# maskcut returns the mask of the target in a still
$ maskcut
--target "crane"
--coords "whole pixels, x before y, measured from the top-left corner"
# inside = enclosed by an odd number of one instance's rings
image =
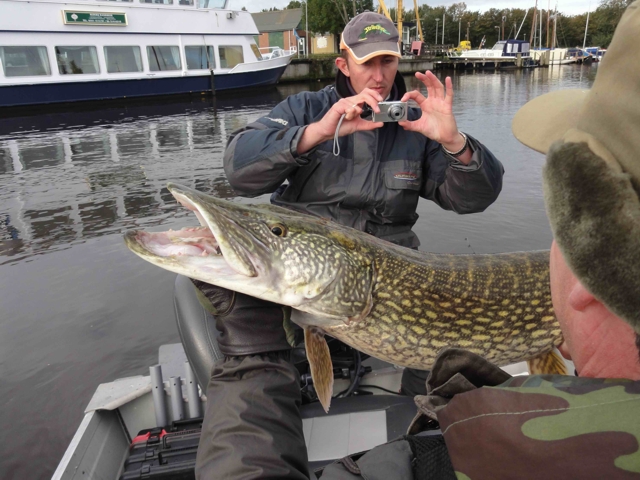
[[[397,0],[397,27],[400,34],[400,37],[402,41],[402,24],[403,20],[402,16],[403,6],[403,0]],[[418,7],[417,0],[414,0],[414,6],[416,17],[417,29],[419,37],[421,42],[424,42],[423,32],[422,30]],[[384,0],[378,0],[379,3],[378,8],[378,13],[383,13],[389,20],[393,21]]]

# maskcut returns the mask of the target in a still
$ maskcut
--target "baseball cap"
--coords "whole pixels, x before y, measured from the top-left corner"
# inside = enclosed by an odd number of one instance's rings
[[[340,48],[349,51],[349,52],[357,64],[361,64],[376,56],[383,55],[392,55],[400,58],[402,56],[400,51],[398,30],[392,22],[386,17],[380,14],[372,12],[364,12],[354,17],[345,27],[342,33],[341,38]]]
[[[585,287],[614,313],[628,322],[640,333],[640,136],[640,63],[636,47],[640,41],[640,1],[636,0],[627,9],[621,18],[606,54],[599,67],[591,90],[559,90],[537,97],[523,106],[514,117],[512,128],[515,137],[524,144],[547,155],[543,176],[545,203],[549,220],[557,243],[569,267]]]

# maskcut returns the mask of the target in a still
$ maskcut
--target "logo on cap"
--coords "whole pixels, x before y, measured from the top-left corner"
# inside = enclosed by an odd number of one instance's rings
[[[392,35],[386,29],[379,24],[373,24],[364,28],[362,32],[359,36],[359,41],[363,41],[367,39],[367,35],[371,32],[377,32],[382,33],[388,35]]]

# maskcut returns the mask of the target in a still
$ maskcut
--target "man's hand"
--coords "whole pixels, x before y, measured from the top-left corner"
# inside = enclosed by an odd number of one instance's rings
[[[463,148],[465,140],[459,132],[452,109],[454,95],[451,77],[445,77],[446,91],[444,86],[432,72],[428,71],[424,74],[417,72],[416,76],[426,87],[428,94],[427,98],[417,90],[406,93],[400,101],[414,100],[422,110],[422,115],[420,119],[413,121],[402,121],[398,123],[406,130],[418,132],[431,139],[438,142],[451,152],[456,152]],[[467,151],[457,159],[463,163],[468,164],[472,155],[471,151]]]
[[[306,128],[298,144],[297,149],[298,154],[302,154],[319,144],[329,140],[333,139],[338,124],[343,114],[346,116],[342,122],[338,136],[343,136],[351,134],[357,131],[372,130],[383,126],[383,122],[374,122],[360,118],[365,103],[369,105],[375,113],[380,113],[378,102],[383,100],[379,93],[371,89],[366,88],[359,94],[355,96],[344,98],[334,104],[321,120],[310,125]]]

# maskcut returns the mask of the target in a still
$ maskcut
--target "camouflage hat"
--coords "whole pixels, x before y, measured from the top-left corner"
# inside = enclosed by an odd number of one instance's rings
[[[376,56],[383,55],[392,55],[398,57],[402,56],[400,51],[398,31],[392,22],[386,17],[377,13],[371,12],[364,12],[354,17],[346,26],[341,36],[341,41],[340,48],[349,51],[357,64],[361,64]]]
[[[636,0],[627,9],[619,23],[609,48],[599,66],[593,86],[589,91],[563,90],[543,95],[529,102],[518,111],[512,123],[513,134],[524,144],[548,155],[543,175],[546,209],[555,238],[569,267],[585,287],[614,313],[627,321],[640,333],[640,165],[640,61],[637,46],[640,41],[640,1]]]

